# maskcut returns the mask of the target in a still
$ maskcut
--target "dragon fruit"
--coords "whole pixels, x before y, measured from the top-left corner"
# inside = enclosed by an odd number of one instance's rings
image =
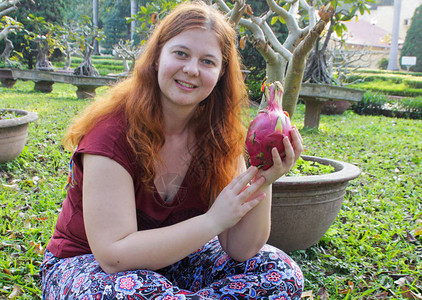
[[[263,84],[264,94],[269,105],[264,109],[259,111],[258,114],[250,124],[248,129],[246,141],[246,148],[248,152],[250,164],[264,170],[270,168],[273,164],[272,154],[271,152],[272,148],[276,147],[282,159],[285,157],[285,151],[283,141],[284,136],[288,136],[291,142],[290,131],[292,127],[288,113],[283,111],[281,101],[283,90],[281,83],[277,81],[269,85]]]

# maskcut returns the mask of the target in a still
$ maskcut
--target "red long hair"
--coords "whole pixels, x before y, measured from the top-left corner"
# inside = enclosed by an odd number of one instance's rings
[[[161,21],[149,40],[144,51],[137,61],[132,76],[110,88],[106,95],[92,103],[76,120],[69,128],[65,135],[63,142],[67,149],[73,149],[81,139],[100,119],[122,110],[126,115],[128,126],[127,139],[137,156],[142,172],[142,181],[146,189],[151,189],[155,173],[154,162],[160,161],[159,152],[165,141],[162,125],[163,117],[156,71],[154,65],[159,58],[163,46],[168,40],[186,30],[194,28],[204,28],[213,30],[220,42],[223,60],[223,73],[217,84],[209,96],[198,107],[189,124],[195,130],[196,146],[192,151],[192,159],[191,168],[202,187],[202,200],[212,202],[223,188],[236,176],[240,156],[244,154],[244,145],[245,129],[241,120],[242,109],[248,105],[246,88],[242,77],[238,52],[236,46],[236,34],[234,30],[219,11],[202,3],[185,3],[180,5]]]

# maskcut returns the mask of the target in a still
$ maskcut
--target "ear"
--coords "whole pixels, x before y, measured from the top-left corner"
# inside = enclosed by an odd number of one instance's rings
[[[156,60],[154,64],[154,68],[158,73],[159,61],[160,60],[158,60],[157,61]]]

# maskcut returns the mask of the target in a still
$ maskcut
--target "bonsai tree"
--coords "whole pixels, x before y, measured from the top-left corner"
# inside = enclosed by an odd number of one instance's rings
[[[19,0],[5,0],[0,2],[0,19],[1,17],[0,26],[0,41],[3,40],[5,41],[5,48],[0,56],[0,61],[5,61],[6,65],[12,67],[16,65],[20,66],[20,64],[16,62],[12,62],[10,59],[10,56],[14,48],[12,41],[8,39],[8,35],[15,30],[19,30],[22,28],[22,24],[18,22],[14,19],[7,15],[13,12],[17,9],[16,3],[17,4]]]
[[[369,51],[361,49],[355,50],[348,50],[344,45],[342,41],[334,40],[333,43],[333,47],[327,50],[326,60],[327,75],[333,84],[339,86],[345,86],[363,81],[363,79],[359,78],[354,80],[350,80],[350,75],[360,68],[366,68],[370,66],[370,60],[368,56]],[[307,76],[307,72],[312,70],[309,66],[315,62],[308,60],[308,62],[304,77],[304,82],[308,81],[313,82],[319,82],[317,81],[311,81]]]
[[[366,12],[369,12],[369,8],[364,1],[347,1],[331,0],[330,4],[336,12],[332,15],[326,35],[318,37],[314,47],[309,56],[304,75],[303,81],[318,83],[332,84],[341,85],[342,80],[345,75],[341,70],[341,68],[345,69],[346,65],[350,65],[352,61],[362,57],[359,53],[348,53],[339,48],[344,48],[344,43],[335,43],[341,58],[342,66],[336,70],[341,72],[339,81],[333,78],[333,72],[327,64],[329,59],[334,57],[329,57],[328,45],[334,32],[338,37],[342,38],[347,29],[346,25],[343,23],[349,21],[356,16],[358,12],[362,15]]]
[[[227,4],[224,0],[214,0],[221,10],[227,14],[234,26],[240,26],[246,28],[252,33],[252,37],[246,36],[245,40],[250,42],[266,61],[266,75],[269,82],[279,81],[284,85],[283,107],[290,115],[294,113],[296,106],[308,56],[327,24],[332,20],[336,6],[332,6],[333,2],[356,3],[363,4],[369,2],[373,0],[338,0],[328,1],[326,6],[322,5],[321,1],[295,0],[282,1],[266,0],[268,11],[259,16],[255,16],[245,0],[236,0],[232,3]],[[276,22],[283,22],[288,30],[287,38],[283,41],[278,40],[275,33],[270,25]],[[261,102],[262,106],[267,104]]]
[[[14,49],[14,45],[10,39],[8,39],[8,35],[16,30],[20,30],[22,28],[22,24],[18,22],[14,19],[4,15],[1,19],[0,26],[1,31],[0,34],[0,40],[5,40],[5,47],[0,57],[0,62],[4,62],[9,68],[21,67],[20,63],[16,61],[12,61],[10,56]]]
[[[83,20],[77,26],[77,31],[76,29],[78,43],[80,49],[83,54],[84,58],[83,62],[76,68],[73,73],[74,75],[95,76],[99,76],[99,73],[92,63],[92,57],[94,49],[94,41],[101,41],[104,37],[102,30],[100,30],[95,26],[93,26],[91,21],[88,16],[83,16]]]
[[[56,42],[53,37],[51,33],[52,29],[52,24],[45,21],[44,17],[35,17],[32,13],[27,18],[28,22],[35,28],[35,32],[31,32],[27,31],[26,37],[31,41],[36,44],[36,48],[37,56],[36,61],[35,70],[46,71],[54,71],[54,68],[52,64],[48,59],[49,55],[51,54],[54,49]]]
[[[65,63],[63,70],[67,70],[67,71],[71,69],[71,56],[79,51],[79,48],[77,42],[76,28],[74,24],[70,24],[68,25],[66,24],[62,26],[58,25],[52,25],[52,33],[56,42],[57,47],[63,54],[66,58]]]
[[[128,40],[124,41],[120,40],[118,44],[114,45],[113,48],[114,52],[117,56],[122,58],[125,72],[120,75],[126,75],[130,73],[133,69],[135,64],[136,59],[139,55],[139,54],[142,50],[142,48],[140,48],[134,45],[134,40],[130,41]],[[128,60],[132,61],[130,68],[129,65]]]

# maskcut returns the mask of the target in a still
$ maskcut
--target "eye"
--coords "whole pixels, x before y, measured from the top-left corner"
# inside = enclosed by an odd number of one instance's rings
[[[185,57],[188,55],[186,53],[180,50],[175,50],[174,52],[177,56],[181,57]]]
[[[215,62],[209,59],[203,59],[203,63],[207,65],[214,66],[215,64]]]

